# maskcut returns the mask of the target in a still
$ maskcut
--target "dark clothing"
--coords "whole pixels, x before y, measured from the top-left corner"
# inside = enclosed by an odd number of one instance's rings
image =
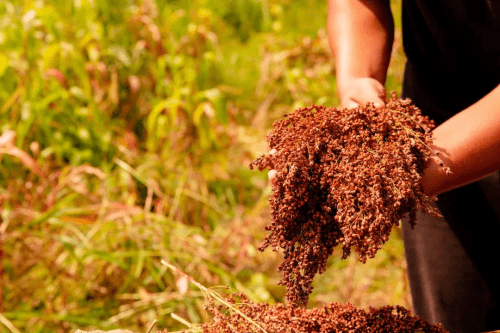
[[[422,213],[417,214],[417,223],[413,231],[406,220],[403,224],[403,236],[411,291],[415,313],[434,323],[442,323],[446,329],[453,333],[473,333],[484,332],[500,329],[500,308],[498,263],[500,252],[498,238],[500,227],[500,188],[499,175],[496,173],[475,183],[441,195],[437,203],[445,219],[435,218]]]
[[[403,223],[403,235],[410,283],[415,312],[434,323],[440,322],[451,332],[482,332],[500,329],[500,276],[497,272],[500,264],[500,187],[499,172],[477,182],[440,195],[436,204],[445,219],[438,219],[419,213],[415,229],[411,230],[408,223]],[[408,60],[405,71],[403,86],[403,97],[407,97],[438,125],[476,102],[500,84],[500,0],[403,0],[403,43]]]
[[[420,86],[425,96],[437,109],[432,111],[435,119],[438,124],[474,103],[496,87],[500,82],[500,0],[403,0],[403,42],[408,61],[411,63],[413,84]]]

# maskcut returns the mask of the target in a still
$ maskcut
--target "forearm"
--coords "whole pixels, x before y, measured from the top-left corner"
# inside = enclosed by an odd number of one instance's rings
[[[479,101],[448,120],[433,131],[434,150],[439,151],[439,156],[447,167],[448,166],[453,173],[447,176],[438,163],[436,159],[432,159],[424,174],[423,181],[424,191],[430,195],[436,195],[472,182],[500,169],[500,85]]]
[[[347,84],[354,78],[372,78],[384,85],[392,48],[394,32],[394,25],[389,0],[328,0],[328,33],[331,49],[336,62],[338,88],[340,95]]]

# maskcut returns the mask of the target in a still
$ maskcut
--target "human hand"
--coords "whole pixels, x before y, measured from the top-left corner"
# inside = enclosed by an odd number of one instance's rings
[[[384,86],[377,80],[369,77],[353,78],[342,84],[339,84],[339,94],[341,105],[341,107],[348,108],[354,108],[360,105],[365,105],[369,102],[371,102],[377,107],[381,107],[385,105],[384,97],[386,94]]]
[[[383,85],[375,79],[366,77],[352,79],[342,86],[343,89],[339,88],[339,94],[341,102],[341,107],[348,108],[354,108],[360,105],[365,105],[369,102],[374,103],[375,107],[381,107],[385,105],[384,97],[386,93]],[[275,184],[277,172],[276,170],[270,170],[268,173],[268,177],[272,186],[276,185]],[[268,153],[273,155],[277,151],[273,149]]]

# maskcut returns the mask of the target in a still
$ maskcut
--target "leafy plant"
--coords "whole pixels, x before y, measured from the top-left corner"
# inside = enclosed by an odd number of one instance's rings
[[[206,318],[199,291],[181,288],[182,282],[159,263],[160,258],[167,259],[206,285],[224,284],[260,302],[282,301],[285,291],[277,287],[276,255],[259,253],[256,247],[263,237],[262,227],[269,215],[267,177],[247,170],[248,163],[265,150],[265,136],[273,120],[300,104],[312,102],[335,103],[332,64],[328,57],[325,34],[317,29],[324,26],[327,11],[323,1],[244,0],[219,2],[198,0],[187,1],[121,0],[116,1],[0,0],[0,236],[2,283],[0,330],[39,332],[69,332],[79,328],[104,328],[123,327],[143,331],[156,318],[160,327],[180,327],[169,315],[173,311],[197,324]],[[302,12],[316,9],[325,19],[301,24]],[[336,297],[337,290],[328,290],[327,296]]]

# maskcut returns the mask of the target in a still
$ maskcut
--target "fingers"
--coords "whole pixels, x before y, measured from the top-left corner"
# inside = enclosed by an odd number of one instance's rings
[[[350,109],[358,107],[360,105],[357,102],[351,99],[347,101],[342,103],[342,107],[345,108]]]
[[[342,94],[340,94],[341,100],[341,106],[348,109],[366,105],[368,103],[373,103],[376,108],[385,106],[385,89],[383,85],[375,79],[369,78],[358,78],[351,81],[341,89]]]
[[[385,105],[384,101],[379,98],[375,100],[369,100],[364,102],[362,101],[358,101],[360,102],[351,99],[346,101],[343,104],[342,102],[342,107],[345,108],[350,109],[355,108],[361,105],[365,105],[368,103],[373,103],[373,105],[377,108],[379,108],[385,106]]]
[[[355,108],[359,106],[363,106],[369,103],[373,103],[373,105],[377,108],[379,108],[385,106],[385,102],[379,97],[375,97],[372,95],[367,94],[365,95],[359,94],[359,95],[348,98],[342,102],[342,107],[350,109]]]

